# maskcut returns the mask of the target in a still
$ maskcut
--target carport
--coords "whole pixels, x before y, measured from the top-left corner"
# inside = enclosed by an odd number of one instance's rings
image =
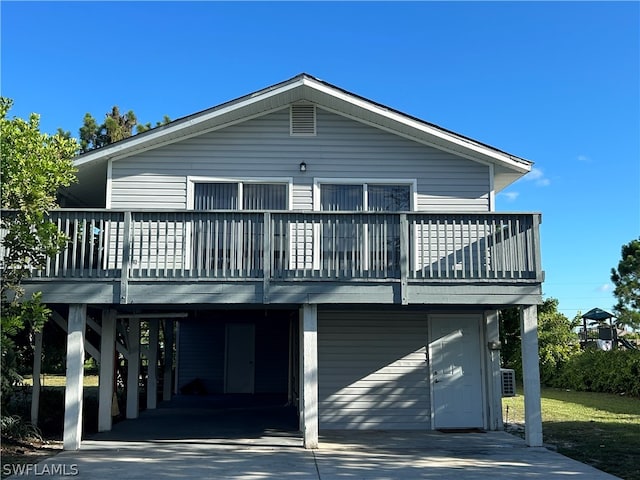
[[[286,445],[295,446],[302,446],[302,439],[299,429],[298,415],[296,407],[275,402],[272,398],[228,396],[220,395],[186,396],[178,394],[167,402],[161,402],[156,409],[142,411],[137,418],[115,423],[110,431],[99,433],[88,438],[99,442],[147,442],[196,443],[255,442],[273,437]]]

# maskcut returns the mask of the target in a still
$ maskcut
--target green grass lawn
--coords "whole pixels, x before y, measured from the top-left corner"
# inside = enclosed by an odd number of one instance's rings
[[[66,375],[46,374],[42,374],[41,377],[41,385],[47,387],[61,387],[65,386],[66,379]],[[99,385],[99,379],[98,375],[89,375],[85,374],[83,383],[85,387],[94,387]],[[23,381],[24,385],[31,386],[33,383],[33,379],[31,375],[25,376]]]
[[[560,389],[542,388],[542,413],[544,442],[555,446],[560,453],[627,480],[640,480],[640,399],[632,397],[600,393],[568,391]],[[524,396],[503,399],[503,417],[507,422],[524,423]]]

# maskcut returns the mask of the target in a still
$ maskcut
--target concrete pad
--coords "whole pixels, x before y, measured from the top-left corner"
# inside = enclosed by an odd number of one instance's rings
[[[469,433],[354,431],[320,431],[320,449],[306,450],[287,409],[252,409],[160,408],[143,412],[138,419],[125,421],[115,425],[113,430],[83,441],[81,450],[63,452],[42,462],[16,478],[66,478],[73,474],[76,478],[92,480],[171,479],[266,479],[419,479],[452,478],[456,480],[515,478],[604,480],[617,478],[544,448],[528,448],[520,438],[504,432]]]
[[[451,478],[458,480],[516,478],[560,479],[564,478],[611,479],[618,478],[544,448],[529,448],[522,439],[505,432],[446,434],[438,432],[325,432],[320,441],[320,448],[315,455],[321,479],[357,478],[366,479],[387,479],[410,478],[414,479]]]

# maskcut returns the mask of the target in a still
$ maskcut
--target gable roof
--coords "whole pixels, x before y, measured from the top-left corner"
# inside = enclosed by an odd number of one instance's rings
[[[218,129],[283,108],[292,103],[304,100],[312,102],[327,110],[405,137],[418,142],[476,161],[494,165],[494,189],[499,191],[530,171],[532,166],[531,162],[498,149],[362,97],[302,72],[293,78],[197,113],[187,116],[151,130],[76,157],[74,163],[78,170],[79,183],[72,187],[69,193],[84,197],[86,192],[82,192],[82,185],[95,184],[89,179],[105,178],[107,160],[119,160],[143,151],[155,148]]]

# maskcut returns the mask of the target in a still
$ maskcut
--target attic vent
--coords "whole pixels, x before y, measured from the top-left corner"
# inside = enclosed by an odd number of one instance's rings
[[[501,369],[501,379],[502,393],[502,397],[512,397],[516,396],[515,375],[514,370],[510,369]]]
[[[316,135],[316,124],[315,105],[311,104],[295,104],[291,106],[291,128],[290,135],[308,136],[312,136]]]

